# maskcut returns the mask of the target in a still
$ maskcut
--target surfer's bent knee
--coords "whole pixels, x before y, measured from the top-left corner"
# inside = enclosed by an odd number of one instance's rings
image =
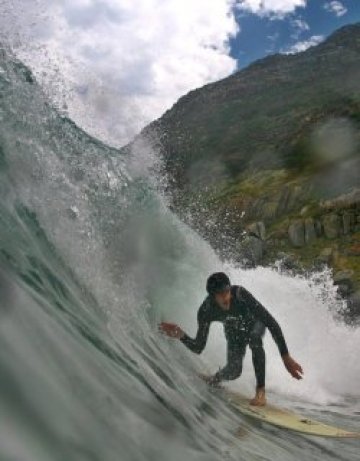
[[[232,364],[229,368],[227,375],[227,380],[234,380],[240,377],[242,373],[242,363],[235,363],[237,364]]]

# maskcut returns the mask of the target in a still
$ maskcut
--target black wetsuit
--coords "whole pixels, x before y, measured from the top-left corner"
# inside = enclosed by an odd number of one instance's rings
[[[247,345],[252,349],[252,358],[258,387],[265,387],[265,353],[262,342],[266,326],[270,331],[282,356],[289,352],[281,329],[278,323],[262,304],[253,297],[251,293],[243,287],[234,285],[231,289],[231,301],[229,310],[224,310],[217,305],[213,297],[207,296],[198,311],[198,330],[194,340],[185,334],[181,340],[190,350],[198,354],[202,352],[206,344],[211,322],[218,321],[223,323],[225,335],[227,342],[227,364],[214,375],[213,381],[218,382],[222,380],[233,380],[240,376],[242,371],[242,364]]]

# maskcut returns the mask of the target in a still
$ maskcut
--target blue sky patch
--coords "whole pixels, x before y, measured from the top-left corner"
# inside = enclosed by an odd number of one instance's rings
[[[282,52],[293,52],[300,51],[318,43],[334,31],[344,25],[360,21],[360,0],[345,0],[337,1],[315,0],[308,0],[306,7],[298,7],[294,12],[282,17],[276,16],[263,16],[241,10],[236,11],[236,19],[241,29],[238,35],[230,41],[231,51],[231,56],[237,60],[239,69],[243,68],[252,62],[267,55]]]

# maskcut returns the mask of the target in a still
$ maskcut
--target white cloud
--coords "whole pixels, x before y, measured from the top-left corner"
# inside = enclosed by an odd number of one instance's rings
[[[334,14],[338,17],[340,17],[346,14],[347,12],[347,8],[339,1],[335,0],[333,1],[325,2],[324,7],[325,10]]]
[[[252,12],[261,16],[268,16],[272,17],[281,18],[288,14],[293,12],[297,8],[306,6],[307,0],[239,0],[237,7],[243,10]]]
[[[310,38],[306,40],[300,41],[296,43],[287,49],[283,50],[282,49],[282,53],[287,54],[293,54],[301,52],[313,46],[317,45],[324,40],[325,37],[321,35],[315,35],[310,37]]]
[[[301,31],[305,31],[309,30],[309,26],[305,20],[297,18],[292,20],[292,25]]]
[[[280,36],[279,32],[275,32],[275,33],[268,35],[267,36],[268,41],[270,42],[267,48],[266,49],[266,53],[274,53],[275,51],[276,46]]]
[[[7,0],[8,6],[6,23],[1,25],[4,34],[18,39],[11,31],[23,31],[18,49],[22,57],[40,72],[45,71],[42,77],[50,86],[54,80],[66,82],[66,94],[70,115],[93,133],[117,144],[126,142],[147,123],[159,116],[182,95],[192,89],[227,76],[236,69],[236,61],[229,56],[228,39],[239,31],[232,10],[234,2],[230,0],[113,0],[56,0],[34,4],[30,10],[26,0]]]
[[[303,33],[310,30],[310,28],[307,22],[304,20],[300,18],[294,18],[296,19],[291,19],[290,23],[294,30],[294,32],[292,34],[292,38],[296,39]]]

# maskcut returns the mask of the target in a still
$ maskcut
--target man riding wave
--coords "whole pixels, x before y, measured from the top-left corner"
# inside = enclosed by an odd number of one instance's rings
[[[164,322],[160,323],[160,330],[169,336],[178,339],[194,353],[200,354],[205,347],[209,332],[210,324],[215,321],[223,322],[225,335],[227,342],[227,364],[212,376],[202,376],[209,385],[219,385],[220,381],[233,380],[241,376],[243,360],[248,344],[252,352],[252,358],[256,379],[256,393],[250,404],[258,406],[266,405],[265,386],[265,352],[262,339],[267,327],[277,345],[284,364],[289,373],[296,379],[302,379],[303,369],[290,355],[281,328],[275,319],[260,302],[256,300],[250,292],[241,286],[231,284],[227,275],[221,272],[213,274],[208,278],[206,288],[208,295],[200,306],[197,316],[198,328],[195,338],[191,338],[176,324]]]

